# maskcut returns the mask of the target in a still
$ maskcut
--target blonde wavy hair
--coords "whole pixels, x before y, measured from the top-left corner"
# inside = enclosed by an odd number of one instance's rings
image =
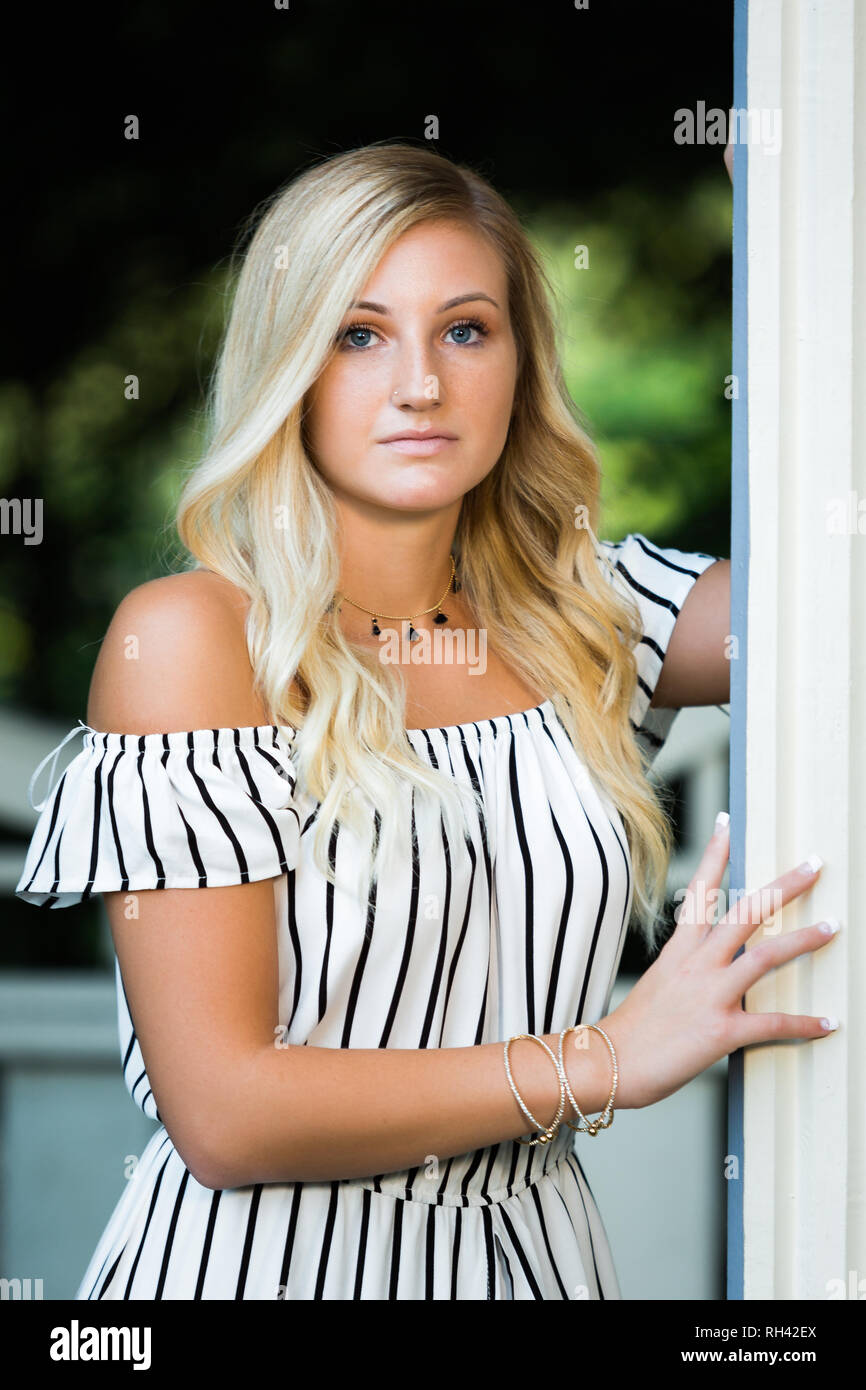
[[[661,790],[652,784],[628,715],[637,677],[633,648],[643,634],[637,604],[614,589],[601,568],[612,569],[597,545],[601,473],[599,459],[564,382],[557,345],[556,299],[543,264],[514,211],[481,175],[430,150],[382,141],[333,156],[308,168],[254,209],[240,240],[254,230],[243,258],[206,403],[207,448],[184,482],[174,523],[195,569],[206,568],[235,583],[249,598],[246,635],[256,688],[274,723],[294,728],[293,759],[299,782],[318,802],[314,860],[331,883],[337,882],[325,851],[336,820],[360,827],[358,798],[378,809],[381,821],[366,870],[372,888],[385,856],[408,835],[398,790],[410,783],[420,800],[442,812],[450,837],[464,833],[468,799],[480,808],[479,793],[421,760],[405,735],[405,691],[397,672],[345,638],[331,608],[339,580],[335,509],[330,489],[309,458],[304,431],[305,397],[336,349],[341,323],[385,252],[401,235],[424,221],[461,222],[487,237],[506,267],[518,369],[511,425],[501,456],[489,474],[464,497],[452,549],[463,594],[492,647],[534,688],[545,691],[601,792],[618,808],[627,833],[634,884],[631,920],[638,919],[651,946],[657,939],[673,837]]]

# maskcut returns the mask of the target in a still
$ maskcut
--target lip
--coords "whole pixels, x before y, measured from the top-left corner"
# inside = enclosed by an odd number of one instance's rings
[[[424,435],[405,435],[382,441],[382,445],[400,453],[413,456],[429,456],[437,453],[456,441],[452,436],[434,435],[429,433]]]
[[[457,439],[452,433],[444,430],[427,429],[423,430],[404,429],[377,442],[384,443],[390,443],[402,439],[423,439],[442,438],[448,440]]]

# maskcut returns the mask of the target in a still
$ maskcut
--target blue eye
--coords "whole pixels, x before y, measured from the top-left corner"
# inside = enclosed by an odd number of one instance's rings
[[[356,349],[360,346],[367,346],[354,343],[349,343],[345,341],[349,334],[365,333],[369,334],[375,331],[368,325],[358,324],[348,327],[338,340],[339,343],[351,349]]]
[[[369,334],[378,332],[373,325],[362,323],[357,323],[349,326],[341,333],[337,340],[337,345],[346,348],[351,351],[362,351],[367,345],[347,342],[349,334],[365,333]],[[446,332],[451,332],[458,330],[474,329],[483,338],[489,334],[489,327],[484,321],[477,319],[463,319],[452,324]],[[470,341],[457,341],[458,346],[475,346],[476,344]]]
[[[447,331],[450,332],[456,329],[474,329],[479,332],[482,338],[487,336],[489,331],[488,327],[483,321],[475,319],[465,319],[459,321],[451,326]]]

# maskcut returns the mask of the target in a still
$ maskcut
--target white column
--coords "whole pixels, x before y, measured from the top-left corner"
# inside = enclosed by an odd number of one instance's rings
[[[780,913],[784,933],[834,914],[843,924],[842,934],[823,949],[779,968],[748,993],[748,1010],[837,1015],[839,1032],[821,1040],[750,1047],[745,1054],[743,1209],[745,1299],[823,1299],[866,1295],[866,5],[857,0],[750,0],[748,11],[748,108],[754,112],[781,111],[781,151],[774,153],[750,139],[748,151],[748,410],[750,543],[745,884],[754,890],[815,851],[826,861],[818,885]],[[764,940],[759,926],[750,944]]]

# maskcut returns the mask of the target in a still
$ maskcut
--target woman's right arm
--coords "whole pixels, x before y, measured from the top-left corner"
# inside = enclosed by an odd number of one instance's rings
[[[444,1049],[340,1048],[280,1044],[277,999],[277,958],[273,879],[234,887],[104,894],[132,1016],[160,1115],[187,1167],[203,1186],[219,1188],[266,1182],[360,1177],[422,1165],[431,1154],[441,1159],[530,1133],[531,1127],[515,1101],[504,1071],[502,1042]],[[509,1049],[512,1074],[526,1104],[537,1118],[550,1124],[559,1103],[559,1086],[552,1062],[534,1042],[518,1041]],[[566,1061],[570,1085],[585,1114],[601,1110],[609,1095],[610,1057],[600,1036],[591,1032],[592,1046]],[[123,910],[131,895],[137,899],[137,920],[127,920]],[[544,1038],[556,1053],[559,1035]]]
[[[277,937],[272,878],[238,886],[104,894],[131,1013],[160,1115],[192,1176],[206,1187],[223,1188],[260,1182],[321,1181],[400,1170],[526,1135],[530,1128],[507,1083],[501,1043],[442,1049],[347,1049],[279,1044]],[[120,605],[99,654],[88,707],[88,724],[103,731],[142,733],[270,723],[254,694],[237,592],[218,577],[194,572],[141,585]],[[686,911],[667,945],[621,1006],[600,1023],[615,1045],[621,1070],[615,1108],[639,1107],[669,1094],[725,1054],[750,1041],[823,1035],[819,1019],[744,1014],[739,1004],[749,969],[755,979],[773,965],[829,940],[811,928],[775,938],[731,964],[736,945],[757,929],[693,923]],[[569,1034],[564,1054],[569,1083],[585,1115],[600,1112],[609,1095],[610,1059],[602,1037],[590,1030],[581,1048]],[[511,1047],[512,1074],[527,1106],[542,1123],[552,1122],[560,1091],[552,1063],[537,1044],[522,1040]],[[727,859],[727,833],[712,839],[693,883],[717,888]],[[785,902],[811,885],[794,871],[778,880]],[[555,1053],[559,1035],[544,1035]]]

